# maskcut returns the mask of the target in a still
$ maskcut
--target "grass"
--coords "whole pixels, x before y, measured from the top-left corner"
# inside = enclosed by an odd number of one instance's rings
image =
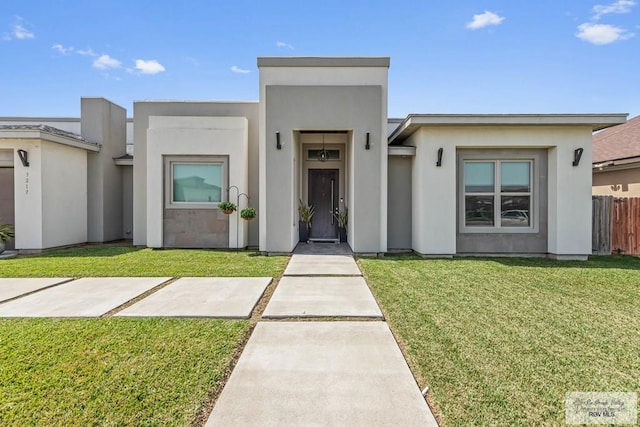
[[[100,318],[96,319],[0,319],[0,426],[40,425],[55,426],[82,425],[158,425],[201,425],[233,362],[249,335],[252,322],[206,319],[139,319]],[[39,255],[21,256],[0,262],[0,277],[152,277],[156,276],[281,277],[288,257],[267,257],[248,251],[182,250],[158,250],[134,248],[130,245],[113,244],[79,247],[49,251]]]
[[[130,319],[103,318],[95,319],[0,319],[0,426],[38,425],[57,426],[80,425],[189,425],[194,423],[212,391],[219,389],[236,351],[245,341],[249,333],[249,322],[205,319]]]
[[[597,257],[587,262],[561,262],[544,259],[480,259],[424,260],[411,255],[400,255],[376,259],[362,259],[358,261],[396,336],[421,387],[430,386],[428,400],[442,424],[448,426],[487,425],[564,425],[564,401],[566,393],[574,391],[640,391],[640,259],[631,257]]]
[[[42,254],[30,256],[20,256],[0,262],[0,277],[150,277],[170,276],[175,277],[202,277],[206,276],[229,277],[277,277],[283,273],[288,257],[268,257],[249,251],[185,250],[159,250],[136,248],[129,245],[115,244],[90,246],[50,251]]]

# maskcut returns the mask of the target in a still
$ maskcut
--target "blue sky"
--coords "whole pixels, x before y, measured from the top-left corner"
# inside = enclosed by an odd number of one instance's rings
[[[390,56],[389,85],[389,116],[403,117],[410,113],[546,113],[629,112],[632,116],[640,114],[640,7],[637,0],[493,0],[453,1],[449,0],[395,1],[361,0],[285,1],[148,0],[53,1],[2,0],[0,19],[0,116],[79,116],[80,96],[103,96],[127,108],[129,116],[135,99],[255,100],[258,96],[257,56]]]

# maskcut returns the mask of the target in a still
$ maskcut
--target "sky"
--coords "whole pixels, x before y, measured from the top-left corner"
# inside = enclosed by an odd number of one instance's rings
[[[126,108],[132,117],[134,101],[154,99],[205,100],[258,100],[257,56],[389,56],[388,116],[402,118],[411,113],[630,113],[630,117],[640,114],[640,0],[447,0],[402,1],[364,0],[281,1],[163,0],[67,0],[63,2],[28,0],[0,0],[0,116],[80,116],[80,96],[102,96]]]

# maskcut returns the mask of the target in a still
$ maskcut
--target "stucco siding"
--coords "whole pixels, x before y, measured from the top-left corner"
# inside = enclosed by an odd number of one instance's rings
[[[87,172],[87,152],[83,150],[48,142],[42,142],[42,161],[41,165],[42,175],[42,248],[61,246],[87,242],[87,180],[77,177],[85,177]]]
[[[258,157],[258,102],[214,102],[146,101],[134,103],[134,133],[135,145],[133,186],[135,197],[133,223],[134,245],[147,245],[147,131],[149,127],[149,116],[163,116],[216,117],[245,117],[248,122],[248,141],[247,146],[248,168],[248,192],[253,207],[259,206]],[[248,222],[248,246],[258,246],[258,220]],[[258,217],[262,216],[258,209]]]
[[[594,171],[593,176],[593,184],[592,193],[595,195],[611,195],[617,197],[640,197],[640,167],[627,169],[609,170],[598,172]]]
[[[388,204],[387,208],[388,214],[388,249],[410,249],[412,244],[412,157],[396,156],[389,156],[388,171]]]
[[[265,95],[266,117],[265,152],[263,202],[266,212],[265,225],[268,235],[266,242],[261,243],[261,250],[269,252],[290,252],[297,241],[297,201],[295,197],[298,178],[294,165],[293,130],[347,130],[352,132],[351,148],[347,167],[349,175],[348,203],[350,216],[348,225],[350,244],[355,252],[386,252],[386,192],[383,199],[382,191],[386,191],[386,137],[381,120],[382,98],[382,87],[376,86],[267,86]],[[277,150],[275,140],[275,133],[279,131],[283,149]],[[370,150],[364,150],[366,132],[370,133]],[[384,221],[384,248],[381,247],[381,225]],[[384,206],[384,219],[381,214],[381,206]],[[384,169],[380,159],[384,155]]]

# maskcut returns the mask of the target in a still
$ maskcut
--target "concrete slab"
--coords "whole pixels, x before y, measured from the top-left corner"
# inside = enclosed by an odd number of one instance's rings
[[[438,426],[435,421],[386,323],[382,322],[260,322],[256,327],[235,368],[220,396],[207,422],[206,426],[289,426],[312,425],[335,426]]]
[[[282,278],[279,283],[265,310],[263,317],[268,318],[297,317],[341,316],[366,317],[378,317],[382,318],[382,314],[363,277],[300,277],[292,276]]]
[[[120,312],[115,316],[160,316],[193,317],[249,318],[254,307],[272,280],[270,277],[239,278],[181,278]]]
[[[46,288],[62,282],[70,280],[69,278],[0,278],[0,302],[39,290],[40,289]]]
[[[100,316],[170,279],[166,277],[159,278],[83,278],[35,293],[0,305],[0,317],[89,317]]]
[[[286,276],[298,275],[305,276],[322,275],[326,276],[347,275],[362,275],[353,257],[349,255],[322,255],[300,254],[294,254],[291,258],[284,274]]]

